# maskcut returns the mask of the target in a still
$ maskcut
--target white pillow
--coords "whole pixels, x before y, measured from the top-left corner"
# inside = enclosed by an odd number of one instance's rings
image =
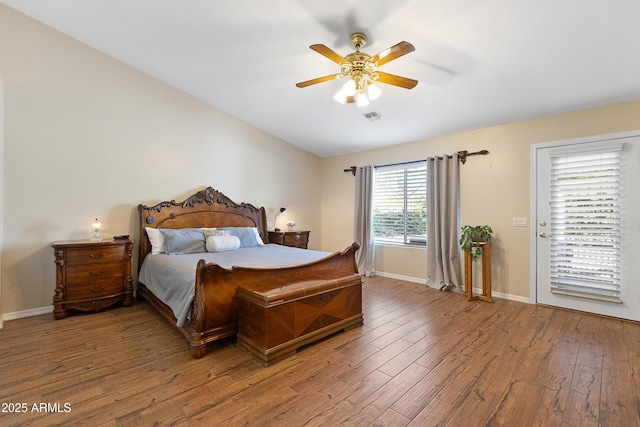
[[[239,238],[235,236],[227,235],[212,235],[206,239],[206,248],[208,252],[215,252],[234,251],[239,249],[241,243]]]
[[[159,229],[149,227],[145,227],[148,237],[152,247],[151,253],[155,254],[166,253],[166,245],[164,240],[164,236]]]

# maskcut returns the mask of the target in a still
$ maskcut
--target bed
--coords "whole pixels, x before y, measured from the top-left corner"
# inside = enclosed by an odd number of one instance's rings
[[[238,314],[237,291],[240,286],[251,288],[258,283],[263,288],[264,284],[287,275],[302,276],[324,270],[341,271],[350,274],[358,273],[355,258],[359,246],[356,242],[339,252],[330,253],[285,247],[267,243],[266,213],[264,208],[259,208],[247,203],[236,203],[222,193],[210,187],[197,192],[182,202],[166,201],[150,206],[138,205],[140,225],[138,265],[139,269],[138,296],[145,299],[182,332],[188,341],[191,354],[195,359],[205,356],[207,343],[237,334],[238,328]],[[241,248],[236,251],[227,251],[218,258],[210,253],[178,255],[158,254],[157,242],[153,245],[149,237],[160,230],[221,229],[251,229],[256,233],[257,248]],[[150,272],[152,263],[162,263],[162,259],[175,263],[188,274],[192,274],[187,293],[191,295],[186,308],[176,310],[171,301],[167,301],[151,284],[154,280]],[[271,252],[272,248],[276,253],[273,264],[248,252]],[[237,263],[232,256],[243,254]]]

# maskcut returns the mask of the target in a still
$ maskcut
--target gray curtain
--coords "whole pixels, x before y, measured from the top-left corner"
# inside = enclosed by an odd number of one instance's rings
[[[354,234],[355,241],[360,244],[360,248],[355,255],[358,270],[361,275],[370,276],[375,275],[375,249],[372,225],[372,204],[374,180],[374,166],[365,166],[356,168],[355,182],[356,184],[355,199]]]
[[[427,285],[442,290],[454,290],[463,291],[463,285],[460,280],[460,271],[458,231],[459,167],[458,155],[429,158],[427,162]]]

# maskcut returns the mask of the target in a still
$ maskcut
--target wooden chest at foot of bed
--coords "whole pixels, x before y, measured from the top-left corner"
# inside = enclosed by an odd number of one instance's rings
[[[337,332],[363,324],[362,307],[362,281],[360,275],[332,270],[324,270],[298,276],[294,275],[285,276],[265,283],[259,283],[238,288],[238,345],[245,350],[264,366],[268,365],[294,354],[301,347]]]

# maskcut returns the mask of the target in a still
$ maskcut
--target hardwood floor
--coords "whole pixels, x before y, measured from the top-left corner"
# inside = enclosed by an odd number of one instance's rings
[[[0,333],[0,426],[34,425],[147,425],[362,426],[640,426],[640,324],[503,300],[468,302],[463,295],[437,291],[418,284],[383,278],[366,278],[363,289],[365,326],[336,335],[300,350],[295,356],[263,369],[230,340],[210,345],[204,359],[192,360],[183,337],[144,302],[86,315],[80,313],[55,322],[52,314],[6,322]],[[23,413],[7,412],[24,409]]]

